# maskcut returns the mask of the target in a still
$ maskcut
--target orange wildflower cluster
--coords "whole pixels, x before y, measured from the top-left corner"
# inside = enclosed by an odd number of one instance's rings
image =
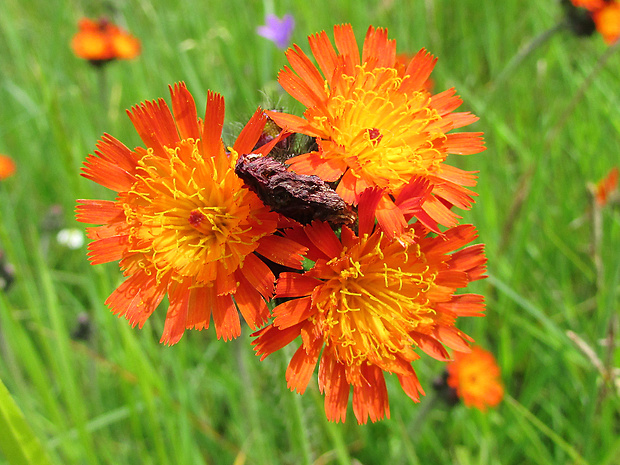
[[[139,40],[104,18],[95,21],[95,20],[84,18],[79,21],[79,31],[73,38],[71,44],[74,52],[78,57],[89,61],[94,64],[102,64],[117,59],[130,59],[134,58],[140,54],[141,46]]]
[[[584,8],[588,11],[595,26],[597,31],[601,34],[606,43],[611,44],[620,38],[620,0],[571,0],[572,4],[576,7]]]
[[[458,397],[469,407],[475,407],[484,412],[489,407],[493,407],[499,404],[503,398],[504,390],[500,377],[500,370],[492,353],[476,346],[468,353],[455,352],[454,361],[447,364],[448,377],[447,384],[456,391]]]
[[[104,135],[82,169],[84,176],[116,192],[116,200],[78,200],[77,220],[100,226],[88,227],[90,261],[95,264],[119,260],[126,279],[105,302],[114,313],[141,327],[167,295],[169,303],[161,341],[169,345],[178,342],[186,329],[206,329],[213,317],[217,337],[228,340],[241,334],[240,314],[254,332],[253,346],[261,359],[301,338],[286,372],[288,387],[303,394],[318,364],[318,385],[325,398],[325,411],[330,421],[345,421],[352,389],[353,413],[359,423],[381,419],[390,415],[384,372],[396,374],[405,393],[417,403],[424,392],[412,364],[423,352],[443,362],[451,359],[446,347],[467,353],[472,339],[455,327],[458,317],[484,315],[484,297],[458,291],[485,276],[486,259],[473,225],[460,225],[452,207],[467,209],[473,205],[475,174],[445,164],[448,154],[475,154],[485,149],[479,132],[451,132],[478,120],[468,112],[453,112],[462,103],[453,89],[431,95],[428,80],[436,60],[423,49],[405,65],[397,61],[395,40],[388,40],[386,29],[368,28],[361,56],[351,26],[335,26],[335,49],[324,32],[308,37],[318,69],[296,44],[287,54],[291,67],[280,72],[280,82],[287,91],[306,106],[304,117],[258,109],[230,149],[221,141],[225,106],[222,96],[209,91],[204,119],[198,117],[193,98],[183,83],[171,87],[172,112],[163,99],[144,103],[127,112],[145,146],[130,149],[110,135]],[[315,150],[293,149],[286,137],[313,137]],[[273,122],[282,130],[274,137]],[[278,300],[271,313],[267,303]],[[292,149],[294,157],[281,156]]]

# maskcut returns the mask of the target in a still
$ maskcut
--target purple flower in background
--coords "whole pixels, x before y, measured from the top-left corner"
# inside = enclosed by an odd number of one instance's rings
[[[294,20],[291,14],[287,14],[280,20],[275,14],[268,14],[265,19],[266,25],[257,28],[257,33],[261,36],[266,38],[274,42],[278,48],[283,49],[288,47],[294,27]]]

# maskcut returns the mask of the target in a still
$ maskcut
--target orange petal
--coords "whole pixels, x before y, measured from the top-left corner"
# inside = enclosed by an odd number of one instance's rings
[[[181,338],[186,328],[189,308],[188,308],[190,296],[189,282],[184,282],[180,283],[173,281],[169,287],[169,307],[167,312],[162,336],[159,342],[168,345],[175,345]]]
[[[466,155],[475,154],[486,150],[482,136],[482,132],[468,132],[464,133],[451,133],[446,135],[446,138],[441,145],[442,149],[446,151],[447,153],[452,154]]]
[[[191,94],[187,89],[185,82],[175,83],[174,87],[169,86],[174,117],[181,139],[186,139],[191,138],[195,140],[200,138],[200,132],[198,124],[198,117],[195,102]]]
[[[258,337],[252,343],[257,354],[257,355],[261,356],[260,361],[264,360],[267,356],[286,346],[294,340],[300,335],[300,330],[304,323],[300,323],[300,324],[281,330],[276,327],[272,324],[252,334],[252,337]]]
[[[93,266],[94,265],[120,260],[128,250],[129,239],[129,235],[123,235],[121,236],[114,236],[94,241],[88,245],[88,254],[89,260]]]
[[[352,28],[350,24],[345,24],[343,25],[338,25],[334,26],[334,38],[336,46],[340,55],[344,56],[346,66],[345,70],[346,74],[352,75],[356,66],[360,65],[360,59],[359,48]]]
[[[337,55],[325,31],[308,37],[311,50],[324,76],[327,80],[331,80],[334,71],[337,65]]]
[[[235,275],[239,282],[234,298],[238,308],[244,319],[251,329],[256,329],[263,326],[268,320],[269,316],[269,309],[259,293],[249,282],[238,269]]]
[[[242,272],[245,277],[250,283],[261,295],[264,299],[269,300],[273,297],[275,277],[267,265],[254,254],[250,254],[245,257],[243,265]]]
[[[403,232],[407,225],[402,211],[398,208],[387,194],[384,194],[380,200],[376,210],[376,218],[382,230],[390,237],[399,237]]]
[[[477,176],[474,175],[479,171],[464,171],[460,169],[446,164],[442,164],[440,168],[434,175],[435,177],[463,186],[473,187],[477,184],[476,180]]]
[[[311,295],[316,286],[320,284],[320,281],[297,273],[285,272],[279,275],[276,288],[276,295],[278,298],[293,297],[298,297]]]
[[[347,168],[346,164],[343,161],[334,159],[324,159],[319,152],[309,152],[311,153],[302,154],[287,160],[291,170],[299,174],[316,175],[326,182],[332,182],[338,180],[343,174]]]
[[[309,297],[304,297],[297,299],[289,300],[277,306],[273,309],[274,325],[281,329],[286,329],[306,320],[316,312],[312,305],[312,299]]]
[[[346,420],[347,405],[350,392],[350,386],[346,380],[345,366],[340,364],[329,354],[323,354],[319,368],[319,388],[320,392],[325,394],[324,406],[328,421],[338,422]]]
[[[314,65],[302,50],[302,49],[294,43],[293,48],[287,50],[286,56],[292,68],[306,85],[309,91],[315,96],[314,98],[318,103],[314,105],[320,106],[323,106],[323,102],[327,97],[324,85],[324,79]],[[312,105],[305,105],[308,106],[314,106]]]
[[[230,295],[218,296],[214,295],[212,299],[213,304],[212,311],[215,329],[218,340],[222,338],[227,341],[237,337],[241,334],[241,330],[239,317],[231,296]]]
[[[155,154],[163,158],[167,158],[168,156],[163,147],[172,147],[180,140],[173,117],[166,103],[162,98],[157,101],[147,101],[133,107],[127,112],[141,139],[148,148],[152,148]]]
[[[447,115],[460,106],[463,102],[459,96],[455,96],[456,90],[455,88],[450,88],[440,93],[436,94],[431,97],[431,101],[429,107],[437,111],[442,117]]]
[[[233,149],[240,154],[246,154],[251,153],[254,147],[258,141],[263,131],[268,118],[260,107],[255,112],[252,117],[244,127],[235,142]]]
[[[137,327],[142,328],[145,322],[157,307],[163,298],[166,292],[166,286],[158,284],[154,276],[150,276],[143,272],[139,272],[129,277],[106,299],[105,304],[111,309],[112,313],[120,317],[123,316],[127,319],[132,327],[139,326]]]
[[[416,332],[412,332],[411,336],[417,344],[420,349],[430,356],[440,361],[446,361],[450,360],[450,355],[440,342],[432,337],[422,333]]]
[[[120,166],[114,162],[103,159],[89,154],[82,168],[82,176],[95,182],[109,189],[119,192],[129,190],[135,181],[135,179],[132,174],[127,172]]]
[[[264,236],[258,241],[259,245],[255,251],[266,258],[279,264],[296,269],[302,269],[301,263],[303,259],[303,255],[307,249],[292,240],[279,236],[273,235]]]
[[[300,346],[291,359],[286,371],[286,377],[288,389],[295,391],[300,394],[304,393],[306,388],[313,373],[323,344],[322,340],[318,339],[315,344],[311,347]]]
[[[265,113],[280,127],[291,132],[298,132],[313,136],[320,136],[322,133],[316,131],[308,122],[308,121],[300,117],[276,111],[266,110]]]
[[[436,304],[437,311],[448,311],[454,313],[455,315],[464,317],[469,316],[484,316],[485,305],[483,296],[475,294],[462,294],[453,296],[449,302],[443,302]]]
[[[372,25],[368,29],[363,46],[362,63],[370,62],[371,60],[375,61],[374,67],[381,68],[390,68],[394,67],[396,59],[396,40],[388,40],[388,36],[387,29],[383,28],[374,29]]]
[[[206,286],[204,287],[191,288],[190,293],[190,299],[188,307],[188,314],[186,324],[186,329],[195,329],[200,330],[208,328],[210,321],[212,304],[210,300],[210,294]]]
[[[306,107],[310,108],[315,107],[319,108],[323,111],[327,111],[325,105],[326,96],[324,90],[321,93],[317,94],[309,84],[301,77],[294,73],[291,69],[285,66],[278,74],[278,82],[290,95],[301,103]]]
[[[425,49],[421,49],[413,58],[408,65],[405,71],[405,75],[409,75],[402,82],[399,91],[403,93],[406,93],[423,89],[425,83],[428,79],[436,63],[437,59],[432,54],[428,53]]]
[[[420,394],[425,395],[425,393],[420,383],[416,374],[412,368],[412,372],[409,376],[397,375],[402,388],[408,397],[412,399],[416,403],[420,402]]]
[[[468,342],[474,342],[471,338],[456,328],[442,325],[435,326],[433,333],[435,338],[448,347],[454,350],[467,353],[471,351]]]
[[[428,214],[431,219],[444,226],[451,228],[456,226],[460,217],[451,211],[439,200],[433,196],[429,196],[422,205],[422,209]],[[431,226],[425,223],[424,224],[429,227]]]
[[[350,169],[345,172],[336,189],[336,193],[348,204],[357,204],[356,191],[356,184],[358,179],[355,175]]]
[[[112,201],[100,200],[78,199],[77,201],[78,205],[76,207],[76,220],[82,222],[92,224],[105,224],[123,221],[125,217],[123,210]]]
[[[356,418],[359,424],[365,424],[369,418],[373,423],[385,417],[390,418],[387,388],[386,387],[383,371],[377,367],[372,365],[364,365],[361,367],[362,375],[364,380],[363,384],[354,386],[353,393],[353,410]]]
[[[225,113],[225,105],[223,97],[219,94],[209,90],[207,96],[207,101],[203,126],[203,131],[201,136],[202,148],[204,154],[208,156],[214,156],[220,153],[223,147],[221,139]]]
[[[464,270],[468,274],[469,281],[473,281],[485,278],[486,264],[487,260],[484,254],[484,244],[477,244],[465,248],[456,252],[451,256],[450,265],[457,269]]]
[[[311,224],[306,226],[305,229],[306,234],[313,244],[324,253],[327,257],[332,258],[339,256],[339,255],[342,250],[342,245],[336,236],[328,223],[319,221],[313,221]]]

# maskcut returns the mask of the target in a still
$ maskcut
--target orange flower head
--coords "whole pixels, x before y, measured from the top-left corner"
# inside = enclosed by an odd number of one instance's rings
[[[16,170],[16,166],[14,161],[8,156],[0,154],[0,180],[3,180],[13,175]]]
[[[597,31],[601,34],[606,43],[611,44],[617,41],[620,37],[620,1],[614,1],[612,2],[608,2],[605,6],[598,10],[593,12],[592,17],[596,26]]]
[[[608,202],[610,197],[616,192],[620,173],[618,167],[613,167],[606,176],[595,185],[593,191],[595,201],[598,207],[604,207]]]
[[[379,187],[385,191],[377,210],[377,219],[386,233],[395,236],[404,231],[407,223],[396,207],[394,200],[414,176],[421,176],[429,182],[432,188],[424,197],[422,205],[425,216],[417,218],[434,231],[438,231],[437,224],[452,227],[456,225],[458,216],[450,210],[451,205],[466,209],[471,206],[473,193],[465,187],[475,185],[475,175],[444,164],[448,154],[473,154],[485,150],[480,133],[450,133],[452,129],[463,127],[478,120],[470,112],[453,113],[462,102],[453,88],[432,96],[425,87],[437,59],[422,49],[405,67],[397,62],[395,41],[387,39],[387,30],[370,27],[366,35],[361,56],[351,25],[334,27],[335,49],[324,32],[309,37],[310,47],[318,64],[318,69],[297,45],[287,51],[290,68],[286,67],[279,73],[279,82],[289,94],[306,106],[304,118],[272,111],[267,113],[278,125],[292,132],[304,133],[317,139],[318,151],[302,154],[289,160],[292,170],[302,174],[315,174],[329,182],[338,181],[337,192],[348,204],[357,204],[361,193],[368,187]]]
[[[492,354],[476,345],[469,353],[454,352],[454,361],[447,364],[448,375],[447,382],[449,386],[456,390],[458,397],[462,399],[466,406],[475,407],[482,411],[486,411],[487,407],[494,407],[500,403],[504,394],[504,389],[500,379],[500,370]]]
[[[92,63],[97,64],[101,64],[116,59],[132,59],[139,55],[141,46],[139,40],[121,29],[104,18],[95,21],[85,18],[79,21],[79,31],[73,38],[71,44],[75,54],[79,57],[88,60]]]
[[[88,155],[82,175],[117,192],[116,201],[78,200],[77,220],[102,226],[88,228],[90,261],[94,264],[120,260],[120,267],[127,278],[105,302],[114,313],[141,327],[167,293],[170,302],[161,342],[174,345],[187,329],[208,328],[212,312],[218,338],[230,339],[240,335],[239,310],[250,327],[257,328],[265,323],[269,315],[265,300],[272,298],[275,276],[257,254],[288,267],[300,268],[302,247],[290,240],[275,234],[280,217],[265,207],[233,172],[239,153],[250,153],[260,135],[267,118],[259,108],[241,133],[230,153],[225,151],[221,138],[224,116],[224,102],[221,95],[209,92],[204,120],[198,119],[193,98],[183,83],[171,87],[172,114],[163,99],[136,106],[128,113],[146,148],[129,149],[111,135],[104,135],[93,155]]]
[[[276,297],[289,299],[273,309],[274,322],[255,334],[256,352],[263,358],[293,341],[297,336],[301,336],[301,345],[292,358],[285,374],[289,388],[303,394],[320,356],[318,376],[319,389],[325,396],[325,412],[330,421],[345,421],[350,390],[353,386],[353,410],[358,422],[376,421],[390,414],[383,372],[396,373],[404,392],[417,403],[423,391],[411,363],[420,357],[414,349],[418,348],[435,358],[445,361],[450,358],[443,344],[456,350],[467,351],[470,338],[454,327],[457,316],[481,316],[484,306],[482,296],[468,294],[454,295],[455,290],[466,286],[470,282],[484,277],[485,259],[482,245],[465,246],[477,236],[471,225],[463,225],[447,230],[443,236],[431,237],[419,223],[405,230],[408,241],[391,238],[374,226],[374,210],[383,192],[376,189],[370,189],[360,197],[359,236],[344,225],[339,238],[327,223],[317,222],[291,231],[292,238],[309,248],[308,257],[316,263],[305,273],[286,272],[279,276],[276,288]]]

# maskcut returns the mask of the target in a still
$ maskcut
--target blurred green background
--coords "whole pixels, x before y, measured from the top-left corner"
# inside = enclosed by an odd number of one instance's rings
[[[618,389],[618,309],[620,286],[620,216],[617,202],[595,210],[587,184],[601,180],[618,161],[620,150],[620,52],[600,59],[610,49],[598,35],[579,39],[566,30],[558,31],[519,62],[514,59],[530,42],[563,20],[559,3],[530,0],[291,1],[187,0],[78,1],[2,0],[0,19],[0,152],[11,156],[18,166],[15,176],[0,182],[0,249],[14,269],[15,283],[0,293],[0,377],[49,456],[56,464],[384,464],[620,464],[620,403]],[[266,12],[291,13],[297,24],[292,39],[308,52],[306,35],[351,22],[360,44],[368,26],[387,27],[400,53],[415,53],[423,46],[440,58],[433,74],[436,93],[454,86],[465,101],[460,111],[472,111],[482,119],[466,130],[484,131],[488,149],[482,154],[448,160],[463,169],[480,171],[477,203],[462,221],[475,223],[487,248],[489,278],[470,289],[488,297],[487,317],[461,320],[458,326],[497,356],[507,394],[502,405],[485,413],[461,405],[449,406],[435,395],[431,385],[445,367],[424,354],[415,366],[427,396],[415,405],[402,392],[395,377],[387,376],[392,419],[358,427],[351,411],[345,424],[328,424],[315,380],[303,397],[287,391],[284,373],[292,350],[259,362],[252,352],[247,327],[240,339],[227,343],[216,340],[214,331],[188,332],[175,347],[159,346],[165,311],[156,312],[141,331],[112,315],[103,302],[122,279],[117,264],[91,267],[86,260],[86,246],[73,250],[57,242],[56,235],[61,228],[85,228],[72,218],[76,198],[113,198],[112,193],[79,176],[80,165],[105,131],[132,147],[141,143],[124,110],[142,101],[168,96],[167,85],[184,80],[202,113],[209,88],[226,98],[228,134],[235,133],[258,106],[282,105],[299,113],[300,106],[280,90],[275,77],[286,61],[283,52],[255,32]],[[104,15],[142,40],[143,52],[136,60],[108,64],[104,86],[92,66],[74,56],[69,46],[80,18]],[[91,327],[87,338],[77,333],[81,320]],[[0,454],[0,463],[21,463],[13,456]]]

